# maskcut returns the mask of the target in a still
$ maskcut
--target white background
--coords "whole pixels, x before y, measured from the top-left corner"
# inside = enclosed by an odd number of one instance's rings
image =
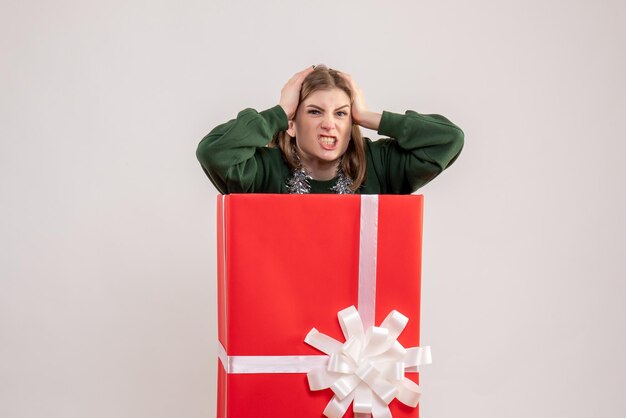
[[[625,307],[625,214],[626,6],[622,0],[330,1],[300,2],[274,1],[20,1],[2,0],[0,14],[0,416],[4,418],[58,417],[201,418],[214,416],[216,357],[215,258],[215,191],[195,160],[196,144],[213,126],[232,118],[244,107],[267,108],[277,104],[280,88],[292,74],[311,64],[324,63],[352,74],[363,89],[371,109],[444,114],[464,129],[467,143],[459,160],[442,176],[421,190],[425,197],[422,343],[433,345],[435,363],[423,370],[422,417],[617,417],[626,415]]]

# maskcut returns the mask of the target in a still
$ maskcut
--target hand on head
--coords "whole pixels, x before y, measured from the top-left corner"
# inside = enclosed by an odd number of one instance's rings
[[[338,71],[339,75],[345,80],[349,87],[352,93],[352,100],[351,111],[353,122],[354,123],[362,126],[362,124],[367,117],[368,109],[364,97],[362,90],[358,86],[351,76],[348,74]]]
[[[305,69],[295,74],[284,86],[281,91],[281,95],[279,103],[287,115],[289,119],[293,119],[299,103],[301,86],[304,80],[310,73],[314,71],[314,66],[310,66]]]

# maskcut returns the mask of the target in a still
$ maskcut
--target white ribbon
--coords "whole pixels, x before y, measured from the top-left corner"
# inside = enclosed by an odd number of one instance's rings
[[[246,374],[269,373],[307,373],[312,370],[321,367],[325,367],[328,363],[328,356],[324,355],[305,355],[283,356],[229,356],[221,343],[218,346],[218,356],[226,372],[230,374]]]
[[[392,417],[388,405],[394,398],[411,407],[417,406],[420,396],[420,390],[417,384],[404,376],[405,369],[431,363],[430,347],[414,347],[406,349],[396,340],[407,324],[408,318],[395,310],[390,313],[379,327],[371,326],[364,331],[362,320],[355,307],[351,306],[337,313],[346,342],[342,343],[318,331],[314,328],[306,335],[305,342],[323,352],[329,356],[328,366],[311,370],[307,375],[310,389],[315,390],[331,389],[335,395],[327,405],[323,413],[327,418],[339,418],[343,416],[352,402],[354,414],[370,414],[375,418]]]
[[[376,274],[378,239],[378,195],[362,195],[360,209],[360,236],[359,257],[358,306],[359,312],[366,328],[374,325],[375,320],[376,282]]]

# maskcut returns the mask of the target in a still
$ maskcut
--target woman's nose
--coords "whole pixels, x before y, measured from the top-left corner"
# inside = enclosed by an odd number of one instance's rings
[[[325,115],[322,120],[321,126],[325,129],[332,129],[334,125],[334,121],[332,115]]]

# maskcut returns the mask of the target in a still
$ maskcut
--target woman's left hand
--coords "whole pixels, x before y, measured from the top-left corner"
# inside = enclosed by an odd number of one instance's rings
[[[382,114],[369,111],[365,102],[364,96],[362,91],[350,75],[339,71],[339,75],[348,83],[353,96],[353,102],[351,108],[351,114],[354,123],[367,129],[378,130]]]

